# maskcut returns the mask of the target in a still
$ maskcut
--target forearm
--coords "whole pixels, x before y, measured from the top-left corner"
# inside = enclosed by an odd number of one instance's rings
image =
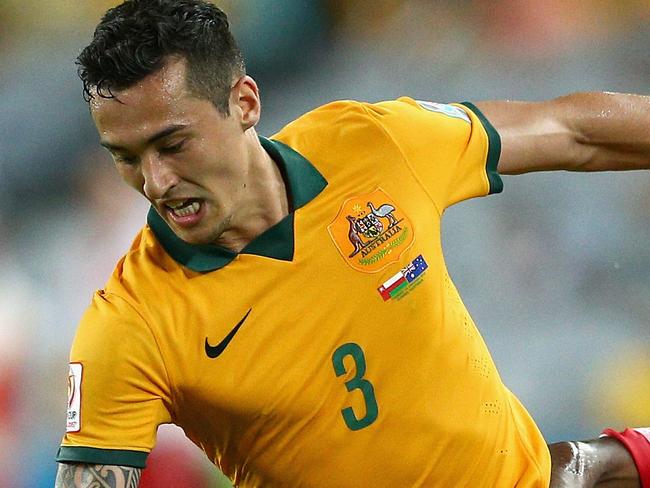
[[[592,171],[650,169],[650,97],[632,94],[610,93],[576,93],[556,100],[557,109],[563,112],[567,124],[574,135],[578,144],[584,149],[577,166],[568,169],[580,171]]]
[[[487,101],[476,103],[500,134],[502,141],[502,150],[498,170],[503,174],[517,174],[535,171],[559,170],[580,171],[594,171],[650,169],[650,96],[600,92],[572,94],[547,101],[539,102]]]
[[[564,488],[573,487],[589,488],[593,487],[602,488],[640,488],[639,475],[632,457],[625,447],[615,439],[604,437],[587,441],[575,442],[562,442],[549,445],[552,462],[551,488]]]
[[[598,450],[602,459],[606,459],[606,462],[602,462],[597,486],[600,487],[614,486],[622,488],[640,488],[639,475],[632,458],[629,452],[616,440],[608,437],[602,438],[586,442],[587,445]]]
[[[127,467],[123,466],[99,465],[77,464],[66,464],[60,463],[55,483],[55,488],[89,488],[93,487],[120,488],[137,488],[142,470],[138,468]]]

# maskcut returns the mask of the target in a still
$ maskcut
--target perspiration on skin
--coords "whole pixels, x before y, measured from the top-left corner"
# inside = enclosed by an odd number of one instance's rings
[[[195,97],[187,92],[185,81],[186,66],[183,60],[172,59],[163,69],[132,87],[119,92],[114,99],[96,97],[91,100],[91,112],[100,134],[101,142],[112,153],[118,171],[125,182],[145,196],[179,237],[192,244],[216,243],[236,251],[242,248],[264,229],[278,222],[288,211],[285,187],[279,171],[258,143],[254,126],[259,119],[259,100],[255,83],[248,76],[238,80],[232,91],[230,116],[225,116],[208,100]],[[200,203],[198,210],[193,215],[179,216],[170,208],[188,201]]]
[[[549,473],[549,454],[538,431],[523,407],[502,386],[482,341],[446,273],[439,244],[439,219],[445,208],[458,201],[494,191],[497,158],[502,173],[512,174],[553,169],[585,171],[650,167],[649,98],[614,94],[577,94],[545,102],[479,102],[478,109],[449,107],[447,114],[467,109],[467,116],[450,121],[409,99],[378,104],[334,103],[306,115],[276,136],[278,140],[259,142],[254,129],[261,112],[256,83],[242,72],[233,77],[225,111],[188,86],[186,59],[164,55],[164,65],[131,84],[114,85],[116,99],[92,98],[91,110],[104,145],[111,150],[122,178],[148,199],[156,210],[105,288],[96,295],[76,338],[71,357],[86,364],[84,428],[65,437],[60,461],[79,462],[77,455],[112,456],[119,445],[139,467],[154,442],[156,424],[175,420],[238,484],[283,483],[286,478],[313,485],[358,486],[367,482],[401,484],[414,475],[442,485],[496,483],[546,486]],[[351,268],[344,259],[365,243],[352,227],[342,243],[354,246],[341,256],[324,230],[349,195],[368,195],[380,188],[413,221],[417,238],[411,247],[373,255],[372,259],[394,259],[368,273]],[[96,457],[81,459],[92,464],[60,467],[58,483],[116,479],[119,472],[127,483],[137,483],[140,468],[108,467]],[[175,31],[171,42],[181,37],[181,30],[159,29],[161,23],[186,16],[160,17],[159,12],[185,8],[207,10],[201,1],[132,0],[123,5],[153,7],[153,31],[131,28],[131,48],[142,47],[135,33],[143,32],[159,46],[156,36]],[[399,300],[383,300],[377,289],[421,256],[427,256],[427,274]],[[585,484],[595,465],[582,456],[605,452],[593,442],[568,444],[568,463],[559,470]],[[246,325],[215,363],[200,349],[206,337],[224,336],[243,314],[242,308],[252,310]],[[211,22],[227,31],[224,14],[213,8]],[[142,13],[114,17],[126,23],[148,17]],[[289,161],[302,168],[293,175]],[[631,467],[627,458],[616,466]],[[317,281],[317,289],[303,286]]]

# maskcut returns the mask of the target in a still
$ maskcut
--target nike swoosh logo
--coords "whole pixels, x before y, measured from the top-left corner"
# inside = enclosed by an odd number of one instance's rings
[[[217,358],[225,349],[231,341],[249,315],[252,310],[252,307],[239,322],[235,326],[230,332],[220,343],[215,346],[211,346],[208,341],[208,339],[206,336],[205,343],[205,351],[208,357],[212,359]]]

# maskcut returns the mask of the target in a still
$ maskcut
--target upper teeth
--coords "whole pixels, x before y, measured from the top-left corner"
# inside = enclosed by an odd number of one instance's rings
[[[200,207],[199,202],[191,202],[185,201],[167,204],[177,216],[186,216],[191,215],[197,213]]]
[[[188,201],[187,200],[183,200],[181,201],[171,202],[167,204],[170,208],[174,209],[182,207],[186,205]]]

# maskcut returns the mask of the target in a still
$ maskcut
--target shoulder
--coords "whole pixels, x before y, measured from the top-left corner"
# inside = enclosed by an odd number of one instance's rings
[[[385,136],[385,132],[382,128],[381,116],[389,111],[391,102],[383,102],[376,104],[352,100],[339,100],[316,108],[302,115],[285,126],[270,138],[278,140],[303,153],[311,149],[328,148],[328,153],[352,145],[366,145],[374,143]]]
[[[136,235],[128,251],[119,259],[103,289],[96,292],[87,313],[93,314],[96,320],[101,316],[113,322],[116,316],[146,322],[155,322],[156,311],[169,293],[172,283],[186,278],[187,273],[194,273],[183,267],[170,257],[159,242],[150,227],[146,225]]]
[[[288,124],[273,137],[279,139],[290,139],[300,134],[318,134],[323,137],[332,136],[339,137],[352,134],[358,138],[359,131],[372,132],[372,130],[390,132],[395,127],[415,129],[419,126],[435,127],[444,132],[446,128],[455,129],[469,127],[476,116],[471,108],[460,104],[452,104],[421,101],[408,97],[372,103],[352,100],[335,101],[309,111]]]
[[[285,130],[300,126],[308,126],[312,124],[334,123],[338,121],[345,121],[349,119],[361,118],[370,119],[391,115],[407,114],[414,109],[417,110],[421,109],[421,103],[409,97],[401,97],[397,99],[375,102],[369,102],[353,100],[344,100],[334,101],[311,110],[307,112],[288,124],[281,130]]]
[[[96,361],[100,364],[111,366],[133,353],[133,344],[144,344],[152,338],[152,331],[147,322],[130,298],[108,292],[103,289],[95,292],[91,301],[78,324],[71,350],[71,361],[86,363],[90,361]]]
[[[274,137],[280,137],[298,132],[322,129],[328,127],[333,127],[339,124],[347,122],[351,119],[367,117],[363,102],[351,100],[340,100],[331,102],[311,110],[305,113],[289,123],[278,132]]]
[[[167,275],[178,273],[183,274],[183,267],[172,259],[166,252],[156,237],[150,226],[146,224],[135,237],[129,250],[117,263],[106,285],[106,290],[119,295],[132,294],[142,287],[151,286],[155,284],[164,284]]]

